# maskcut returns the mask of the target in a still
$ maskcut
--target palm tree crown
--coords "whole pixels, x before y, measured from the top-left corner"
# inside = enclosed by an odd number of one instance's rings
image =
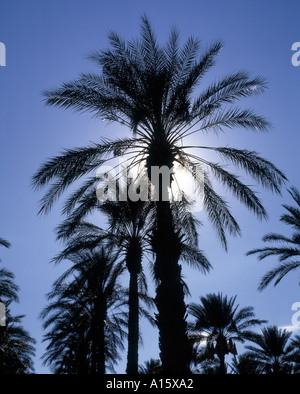
[[[299,343],[293,344],[290,340],[292,333],[274,326],[270,326],[262,329],[262,333],[254,336],[252,340],[257,346],[250,345],[245,348],[249,350],[244,355],[260,373],[275,374],[289,374],[293,372],[293,361],[299,361]]]
[[[239,200],[260,217],[266,217],[266,213],[257,196],[233,174],[226,170],[218,164],[188,153],[189,148],[195,148],[199,150],[213,150],[223,158],[240,167],[266,187],[278,192],[285,177],[283,173],[268,161],[258,156],[255,152],[226,147],[196,146],[185,146],[180,143],[190,134],[213,131],[219,131],[225,128],[241,127],[257,130],[265,130],[269,127],[268,121],[248,110],[229,107],[242,98],[254,96],[264,91],[266,83],[261,77],[250,79],[246,71],[229,75],[214,83],[197,96],[194,92],[196,87],[210,68],[215,64],[215,59],[222,47],[222,42],[214,43],[199,57],[200,41],[191,37],[180,50],[179,45],[179,36],[177,30],[172,30],[169,41],[164,47],[159,46],[147,18],[143,16],[141,26],[141,39],[126,43],[115,33],[108,34],[111,48],[105,51],[95,52],[90,56],[101,68],[102,74],[82,74],[79,79],[63,84],[61,88],[45,92],[46,103],[64,108],[73,108],[77,111],[88,111],[101,118],[111,122],[117,122],[130,128],[133,132],[133,138],[118,139],[113,141],[105,139],[86,148],[68,149],[61,155],[51,159],[43,165],[33,178],[33,185],[42,186],[55,179],[57,180],[41,202],[41,211],[46,212],[61,193],[78,178],[95,170],[112,157],[120,157],[131,159],[131,167],[142,163],[149,173],[153,166],[167,166],[171,169],[177,162],[195,176],[198,167],[205,174],[204,191],[204,204],[210,218],[217,229],[222,242],[226,245],[225,229],[232,233],[239,234],[240,228],[230,213],[226,202],[216,194],[210,180],[211,175],[228,187]],[[94,177],[87,181],[82,190],[86,190],[97,183],[98,179]]]
[[[16,316],[12,316],[9,311],[7,311],[6,322],[7,325],[4,333],[0,333],[0,374],[28,374],[34,371],[33,357],[35,356],[35,344],[36,342],[24,328],[21,324],[24,315]]]
[[[0,268],[0,295],[1,311],[4,312],[4,316],[0,315],[0,374],[24,374],[34,372],[33,360],[32,359],[35,354],[35,350],[34,346],[36,342],[23,327],[21,324],[24,315],[12,316],[9,306],[13,302],[19,302],[19,287],[15,282],[15,274],[4,268]],[[0,237],[0,244],[6,247],[10,247],[10,243]],[[4,326],[3,323],[3,317],[4,319]]]
[[[126,323],[126,315],[123,310],[124,300],[124,291],[119,282],[123,269],[120,264],[115,264],[116,257],[100,246],[89,251],[81,249],[65,255],[73,264],[54,284],[53,289],[49,294],[49,300],[53,300],[43,311],[41,316],[44,320],[44,328],[48,330],[44,339],[48,344],[45,354],[43,355],[44,363],[50,365],[54,373],[83,374],[104,374],[108,368],[114,372],[114,366],[119,358],[119,350],[123,348],[123,342],[125,335],[124,327]],[[66,280],[73,275],[71,282]],[[77,239],[78,244],[82,243],[81,239]]]
[[[201,304],[192,303],[189,307],[189,312],[195,319],[195,323],[190,325],[191,331],[191,336],[194,340],[196,344],[204,340],[207,342],[206,353],[206,358],[214,359],[214,354],[217,355],[220,361],[220,373],[226,373],[225,359],[225,355],[229,353],[236,354],[236,349],[233,341],[239,341],[243,342],[253,336],[253,331],[251,330],[254,326],[262,324],[265,321],[254,318],[254,312],[252,307],[246,307],[239,309],[239,305],[235,305],[236,296],[229,299],[220,293],[218,294],[209,294],[205,297],[200,297]]]
[[[268,234],[263,237],[263,242],[274,242],[278,244],[278,247],[272,245],[257,249],[252,250],[247,253],[247,255],[257,254],[259,259],[262,260],[267,257],[274,256],[278,257],[280,264],[275,268],[267,272],[260,282],[259,289],[260,290],[264,289],[268,284],[274,280],[274,287],[278,284],[286,274],[299,268],[300,266],[300,193],[294,186],[288,191],[297,205],[296,207],[290,206],[284,204],[283,206],[287,212],[281,216],[280,220],[284,223],[292,227],[293,232],[290,236],[286,236],[276,233],[272,233]]]

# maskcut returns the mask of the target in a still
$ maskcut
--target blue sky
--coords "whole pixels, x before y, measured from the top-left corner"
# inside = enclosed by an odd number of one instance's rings
[[[48,369],[41,366],[40,358],[46,345],[42,344],[42,323],[38,317],[46,301],[46,294],[64,267],[50,265],[50,260],[62,247],[55,239],[54,229],[61,220],[59,203],[48,216],[37,216],[40,193],[34,192],[30,185],[32,175],[47,158],[58,154],[65,148],[84,146],[102,136],[130,133],[116,125],[108,126],[88,116],[45,106],[42,99],[42,91],[59,85],[85,71],[95,71],[95,67],[86,57],[91,51],[107,47],[107,31],[114,30],[128,40],[139,34],[139,18],[144,11],[150,19],[159,41],[165,42],[172,26],[178,26],[183,42],[191,35],[198,36],[205,46],[217,39],[222,39],[225,45],[212,72],[207,77],[206,83],[230,72],[246,69],[252,76],[261,75],[268,80],[268,89],[262,96],[246,101],[247,105],[266,117],[274,125],[269,133],[261,134],[248,131],[231,130],[220,136],[199,136],[198,144],[226,145],[255,150],[278,166],[290,178],[287,187],[293,185],[300,188],[299,170],[299,142],[300,67],[292,66],[292,44],[300,40],[299,22],[300,2],[291,0],[283,1],[256,0],[252,1],[152,0],[103,1],[99,0],[0,0],[0,41],[6,45],[6,67],[0,67],[0,149],[1,153],[0,178],[1,185],[0,224],[0,236],[11,242],[12,246],[9,250],[1,248],[2,264],[16,274],[16,281],[20,288],[21,303],[13,308],[15,312],[25,314],[23,325],[37,341],[36,373],[48,373]],[[255,256],[245,257],[246,251],[262,245],[261,238],[265,233],[274,231],[289,235],[289,229],[278,221],[283,211],[281,204],[293,202],[285,189],[279,197],[254,185],[269,213],[269,221],[261,223],[231,197],[232,209],[242,229],[242,238],[229,238],[229,250],[226,254],[202,212],[197,215],[205,222],[199,230],[200,244],[215,269],[207,276],[185,268],[184,273],[192,295],[186,302],[197,301],[198,297],[208,293],[221,291],[229,296],[237,295],[239,306],[254,306],[257,316],[279,326],[291,325],[293,303],[300,301],[299,277],[292,273],[276,287],[271,286],[259,294],[256,289],[263,274],[277,263],[274,259],[259,263]],[[144,346],[141,350],[141,362],[157,355],[157,333],[144,325]],[[125,371],[122,362],[118,371]]]

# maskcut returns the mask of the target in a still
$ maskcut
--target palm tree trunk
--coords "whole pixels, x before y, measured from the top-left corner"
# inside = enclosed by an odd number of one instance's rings
[[[227,374],[227,371],[225,361],[225,356],[224,354],[220,354],[218,357],[219,357],[220,363],[220,374]]]
[[[138,285],[138,276],[137,272],[130,273],[129,294],[129,308],[128,331],[128,343],[127,364],[127,368],[126,370],[127,374],[138,374],[138,352],[139,330],[139,308]]]
[[[129,286],[129,306],[128,329],[128,342],[127,363],[126,374],[138,374],[138,356],[139,334],[139,303],[138,280],[138,276],[141,272],[142,268],[142,257],[143,253],[140,238],[133,236],[131,239],[126,252],[126,265],[130,275]]]
[[[85,342],[83,336],[82,336],[78,352],[76,355],[76,362],[77,360],[76,368],[74,371],[75,374],[80,374],[85,375],[89,374],[89,367],[88,362],[87,347]]]
[[[175,232],[173,224],[171,208],[169,201],[164,201],[160,198],[157,202],[157,230],[154,236],[154,250],[156,254],[155,269],[155,273],[158,283],[155,301],[158,310],[157,319],[157,323],[159,331],[159,341],[161,362],[162,362],[163,373],[171,373],[184,374],[189,372],[189,365],[191,358],[191,351],[187,338],[186,315],[186,306],[184,302],[184,295],[183,284],[181,278],[181,266],[179,265],[180,249],[180,240],[179,235]],[[160,197],[167,191],[163,189],[162,182],[160,180]]]
[[[105,374],[106,370],[105,362],[106,356],[106,347],[105,340],[106,342],[105,332],[106,310],[106,304],[104,300],[100,301],[100,295],[98,295],[94,303],[94,331],[92,335],[93,337],[92,349],[91,366],[91,374]]]
[[[225,335],[220,334],[217,340],[216,348],[217,352],[217,355],[220,361],[220,374],[227,374],[227,370],[225,360],[225,356],[227,353],[227,342],[225,337],[223,336]]]

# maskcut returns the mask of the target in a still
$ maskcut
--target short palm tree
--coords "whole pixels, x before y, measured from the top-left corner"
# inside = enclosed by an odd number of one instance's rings
[[[276,233],[272,233],[268,234],[263,237],[263,242],[274,242],[279,246],[272,246],[272,245],[257,249],[252,250],[247,253],[247,255],[257,254],[259,259],[262,260],[268,257],[277,257],[280,264],[275,268],[267,272],[259,284],[259,290],[263,289],[274,280],[275,287],[289,272],[296,270],[300,267],[300,193],[294,186],[288,191],[297,205],[296,207],[287,205],[283,205],[287,212],[281,216],[280,220],[284,223],[292,227],[294,231],[290,236],[286,236]]]
[[[242,354],[237,357],[234,358],[231,365],[232,370],[234,374],[245,375],[253,375],[261,374],[261,371],[259,367],[255,361],[254,361],[245,354]]]
[[[0,271],[0,301],[8,305],[12,302],[19,302],[19,294],[18,296],[19,286],[15,283],[14,278],[15,280],[15,275],[11,272],[5,268],[1,268]]]
[[[23,315],[12,317],[9,307],[12,302],[19,302],[19,288],[15,281],[15,277],[13,273],[4,268],[0,268],[0,302],[5,305],[5,326],[0,325],[0,374],[24,374],[34,372],[33,362],[32,358],[35,354],[35,341],[23,327],[21,324],[21,320],[23,319]],[[10,247],[10,243],[0,237],[0,244],[6,247]]]
[[[33,178],[33,185],[42,186],[54,182],[42,200],[41,211],[47,212],[60,194],[82,176],[91,173],[109,160],[117,157],[128,158],[131,167],[138,166],[142,167],[156,191],[157,228],[154,237],[153,249],[156,255],[155,274],[158,283],[155,300],[158,311],[157,320],[159,329],[162,364],[165,372],[183,373],[187,371],[191,356],[187,345],[186,308],[179,261],[180,249],[180,237],[175,229],[171,211],[168,186],[174,182],[176,174],[163,181],[162,176],[154,180],[152,173],[153,168],[166,168],[171,172],[175,164],[182,166],[192,175],[199,190],[203,190],[203,201],[204,207],[224,246],[227,246],[226,232],[236,235],[240,233],[239,225],[233,217],[226,202],[214,189],[211,177],[228,187],[235,197],[260,218],[266,218],[266,211],[255,193],[235,175],[214,161],[209,160],[201,153],[196,155],[190,152],[191,147],[201,152],[214,152],[229,162],[243,169],[257,181],[273,191],[278,192],[285,177],[275,166],[252,151],[227,147],[201,146],[201,134],[208,132],[218,132],[226,128],[239,128],[265,131],[269,125],[267,121],[250,110],[231,105],[243,98],[254,96],[264,91],[265,81],[259,77],[251,79],[245,71],[228,75],[194,95],[195,89],[209,69],[214,65],[216,56],[223,46],[221,42],[214,43],[200,55],[200,41],[192,37],[180,49],[178,33],[174,28],[165,47],[158,44],[148,19],[144,15],[141,22],[141,39],[125,42],[115,33],[109,33],[110,46],[108,50],[93,53],[91,57],[101,68],[101,74],[82,74],[79,79],[63,84],[60,88],[45,92],[47,104],[79,111],[88,111],[107,122],[116,122],[129,128],[133,135],[126,138],[113,140],[105,139],[85,148],[69,149],[59,156],[51,159],[43,165]],[[189,135],[199,136],[199,144],[193,147],[188,144]],[[99,180],[95,177],[87,180],[82,190],[96,184]]]
[[[3,268],[1,269],[0,270],[0,302],[6,300],[5,304],[8,304],[12,302],[12,301],[17,302],[19,301],[18,293],[19,289],[19,287],[15,284],[14,279],[15,277],[13,273],[9,271],[4,268]],[[4,246],[8,248],[11,246],[9,242],[1,238],[0,239],[0,245]]]
[[[69,254],[68,258],[72,265],[54,284],[53,289],[49,295],[49,300],[53,300],[43,311],[41,316],[44,320],[44,329],[49,329],[43,339],[49,342],[43,357],[44,363],[50,365],[54,373],[81,374],[104,374],[107,368],[114,371],[113,367],[119,358],[119,349],[123,349],[123,342],[125,334],[124,327],[127,317],[122,309],[123,303],[124,291],[119,282],[120,276],[124,268],[119,264],[115,264],[115,259],[102,247],[98,247],[97,250],[89,251],[83,250]],[[74,278],[68,283],[67,279],[73,274]]]
[[[150,360],[145,362],[144,365],[139,367],[139,374],[161,374],[162,372],[162,368],[161,363],[159,359],[153,359],[151,358]]]
[[[295,337],[291,339],[290,343],[290,347],[292,348],[291,352],[288,358],[291,363],[292,361],[293,365],[293,370],[295,374],[300,374],[300,335],[295,335]]]
[[[189,313],[195,318],[195,322],[190,325],[191,331],[191,336],[195,341],[196,344],[206,340],[206,346],[205,359],[213,359],[216,353],[220,363],[220,374],[226,374],[225,356],[230,353],[237,354],[234,341],[238,341],[243,342],[247,339],[251,338],[253,334],[252,328],[265,322],[255,318],[253,308],[251,307],[246,307],[239,309],[239,305],[235,305],[236,296],[229,299],[225,296],[218,294],[209,294],[205,297],[200,297],[201,304],[192,303],[189,307]]]
[[[264,374],[289,374],[293,373],[294,367],[293,360],[299,361],[300,349],[290,342],[289,343],[292,332],[289,332],[284,329],[280,329],[275,326],[270,326],[262,329],[262,333],[254,336],[251,340],[256,346],[249,345],[245,348],[249,350],[243,355],[255,365],[257,370]]]
[[[2,333],[0,340],[0,374],[28,374],[34,372],[33,358],[35,354],[35,344],[36,342],[24,328],[21,323],[24,316],[22,315],[13,317],[8,310],[6,316],[6,329],[4,333]]]

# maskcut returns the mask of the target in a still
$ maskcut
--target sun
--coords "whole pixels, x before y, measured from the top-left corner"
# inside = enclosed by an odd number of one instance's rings
[[[203,209],[204,185],[204,173],[200,167],[197,173],[197,177],[198,181],[196,182],[191,172],[178,163],[176,162],[173,168],[173,181],[171,187],[169,191],[170,197],[173,201],[181,201],[184,195],[191,203],[191,211],[198,212]]]

